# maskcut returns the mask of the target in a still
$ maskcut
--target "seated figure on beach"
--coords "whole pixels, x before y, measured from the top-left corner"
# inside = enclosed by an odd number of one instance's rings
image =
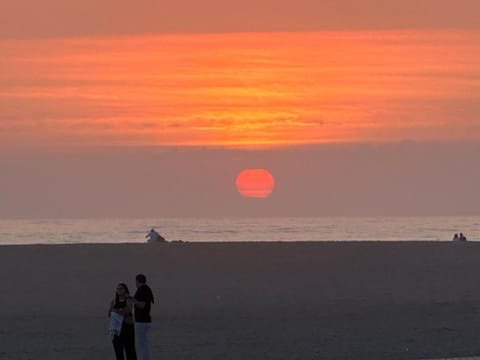
[[[459,237],[458,233],[455,233],[453,238],[452,241],[459,241]]]
[[[460,233],[459,236],[459,241],[467,241],[467,239],[463,233]]]
[[[148,243],[165,242],[166,242],[166,239],[162,237],[159,233],[152,228],[148,234],[146,235],[147,241]]]

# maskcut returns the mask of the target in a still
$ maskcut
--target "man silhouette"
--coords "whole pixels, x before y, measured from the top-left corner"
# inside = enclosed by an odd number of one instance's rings
[[[150,314],[151,306],[154,302],[154,299],[152,291],[146,283],[146,277],[143,273],[136,275],[136,283],[137,289],[134,296],[134,307],[135,329],[136,344],[137,354],[140,360],[151,360],[149,338],[149,332],[151,325],[151,318]]]

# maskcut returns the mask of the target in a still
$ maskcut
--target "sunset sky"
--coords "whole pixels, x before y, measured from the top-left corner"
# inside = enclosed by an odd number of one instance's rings
[[[476,189],[480,179],[480,83],[480,4],[473,0],[377,1],[247,1],[232,3],[218,0],[161,2],[25,0],[0,4],[0,217],[233,216],[403,215],[480,214],[480,196]],[[263,199],[243,199],[235,190],[235,177],[245,168],[267,168],[275,178],[276,188],[270,197]]]

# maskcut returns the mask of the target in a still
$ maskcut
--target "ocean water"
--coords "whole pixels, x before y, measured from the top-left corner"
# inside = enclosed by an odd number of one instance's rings
[[[0,245],[11,244],[59,244],[82,243],[144,243],[146,234],[152,226],[168,240],[179,240],[195,242],[208,241],[218,242],[225,241],[360,241],[364,240],[387,241],[449,241],[455,232],[463,232],[469,240],[480,240],[480,216],[454,217],[369,217],[347,218],[324,217],[314,218],[187,218],[117,219],[0,219]]]

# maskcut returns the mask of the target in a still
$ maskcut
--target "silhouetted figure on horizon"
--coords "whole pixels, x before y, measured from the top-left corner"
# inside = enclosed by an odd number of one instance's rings
[[[459,241],[459,237],[458,233],[455,233],[453,238],[452,241]]]
[[[467,241],[467,238],[462,234],[464,233],[460,233],[459,236],[459,241]]]

